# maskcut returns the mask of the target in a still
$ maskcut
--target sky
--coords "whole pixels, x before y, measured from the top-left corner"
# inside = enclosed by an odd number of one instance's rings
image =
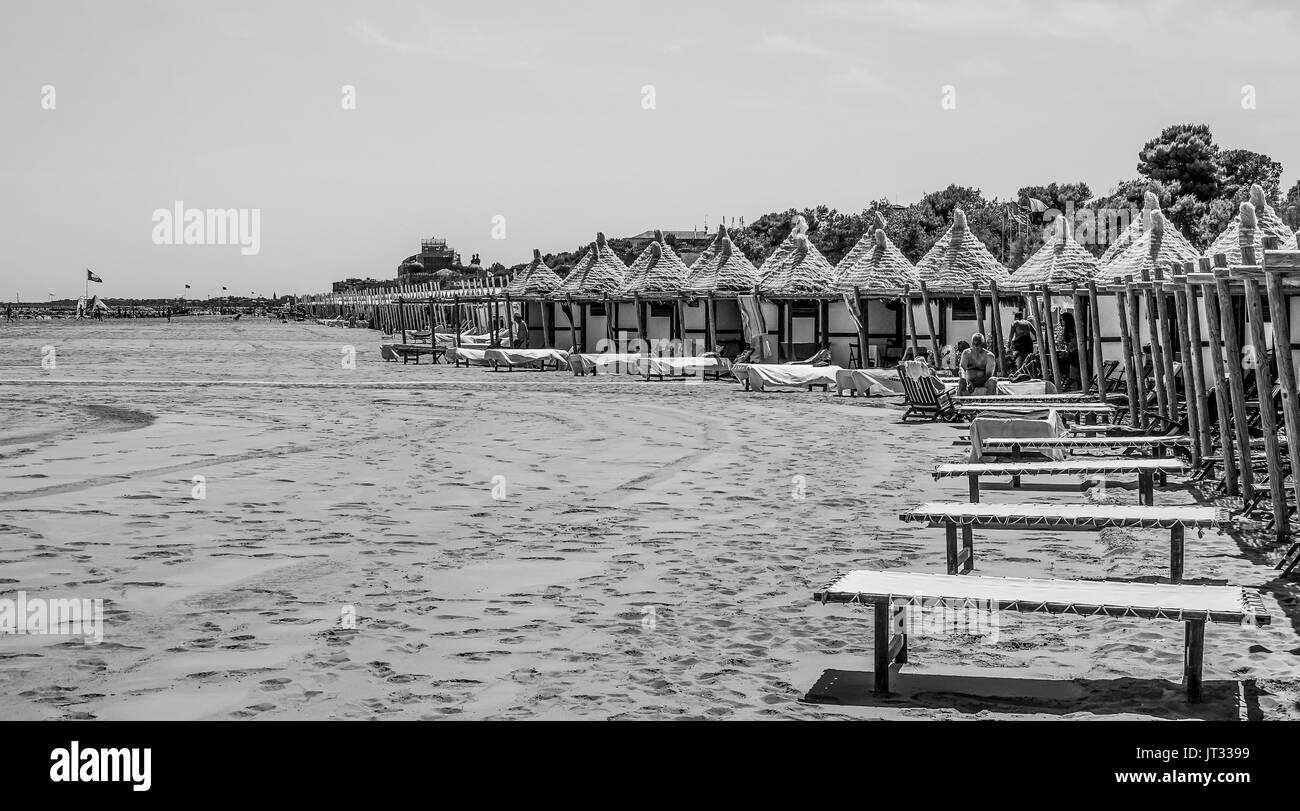
[[[80,296],[88,267],[104,279],[94,290],[107,298],[188,295],[315,293],[346,277],[391,278],[424,237],[445,237],[463,256],[509,265],[588,243],[598,230],[617,238],[653,228],[688,229],[818,203],[853,212],[882,197],[906,203],[955,182],[1007,200],[1025,185],[1085,180],[1097,195],[1134,176],[1139,147],[1171,123],[1206,122],[1221,146],[1261,151],[1284,163],[1283,191],[1300,179],[1299,11],[1293,2],[1048,0],[801,0],[797,2],[414,2],[381,0],[300,2],[83,2],[6,0],[0,35],[0,300]],[[256,211],[260,240],[255,255],[230,244],[158,244],[155,211],[184,208]],[[1242,107],[1246,85],[1254,87],[1255,109]]]

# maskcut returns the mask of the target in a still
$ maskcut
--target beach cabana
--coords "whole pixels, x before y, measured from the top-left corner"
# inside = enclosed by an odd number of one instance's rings
[[[512,300],[520,302],[520,309],[529,328],[530,335],[529,346],[553,347],[555,342],[554,315],[554,305],[549,300],[550,295],[560,288],[564,281],[542,260],[539,250],[534,249],[532,261],[516,275],[503,289],[503,295]]]
[[[617,310],[613,306],[614,300],[622,294],[627,268],[610,247],[603,233],[598,233],[597,237],[556,290],[549,297],[560,306],[561,316],[557,316],[557,329],[568,327],[573,348],[579,352],[590,352],[602,350],[616,351]]]
[[[748,342],[744,334],[739,297],[752,297],[759,283],[759,271],[730,239],[723,226],[719,225],[717,236],[693,264],[681,289],[685,297],[694,299],[700,303],[700,307],[687,307],[687,334],[702,330],[707,348],[712,351],[725,342],[732,341],[739,346]]]
[[[633,324],[644,352],[652,346],[661,346],[663,341],[683,342],[685,338],[684,314],[682,304],[682,287],[690,273],[689,269],[664,239],[663,232],[656,229],[654,240],[647,245],[627,269],[619,298],[617,323],[621,325]]]
[[[1137,218],[1122,232],[1113,238],[1098,260],[1099,267],[1104,268],[1121,255],[1133,242],[1141,237],[1146,228],[1146,220],[1150,212],[1160,210],[1159,200],[1154,193],[1149,191],[1144,194],[1144,201],[1142,210]]]
[[[1257,183],[1250,188],[1250,201],[1256,214],[1257,226],[1254,230],[1254,243],[1257,257],[1262,257],[1264,237],[1276,237],[1279,242],[1279,250],[1295,250],[1297,246],[1296,234],[1286,224],[1271,206],[1267,204],[1263,190]],[[1240,211],[1205,252],[1205,256],[1212,259],[1217,253],[1225,254],[1230,265],[1242,265],[1241,236],[1241,216]]]
[[[830,348],[829,301],[834,295],[835,269],[810,241],[807,235],[808,226],[803,216],[797,216],[790,234],[759,268],[758,292],[772,309],[774,318],[764,318],[769,327],[776,325],[776,337],[781,359],[787,362],[803,360],[821,349]],[[847,365],[848,347],[847,343],[831,350],[835,363]]]
[[[1168,224],[1160,210],[1154,209],[1144,214],[1145,227],[1121,253],[1108,264],[1103,264],[1095,280],[1100,284],[1121,284],[1129,277],[1135,280],[1151,277],[1157,268],[1163,270],[1174,264],[1197,260],[1200,254],[1176,228]]]
[[[891,342],[900,354],[906,337],[903,298],[906,292],[919,290],[920,278],[914,266],[886,236],[884,219],[878,212],[875,217],[875,227],[868,230],[837,266],[832,290],[844,298],[848,312],[859,335],[856,345],[860,347],[865,344],[868,350],[857,354],[856,360],[865,368],[873,356],[881,363],[895,359],[888,356]]]
[[[970,229],[965,212],[954,208],[952,224],[916,265],[921,287],[921,314],[913,316],[917,331],[928,330],[934,353],[940,354],[940,346],[968,339],[975,331],[1000,332],[1000,324],[1009,322],[1014,309],[1002,301],[991,323],[985,319],[990,306],[982,297],[990,292],[993,285],[1003,290],[1010,281],[1010,273]],[[990,341],[990,347],[1000,347],[1002,336],[996,341]],[[931,310],[931,299],[938,313]]]

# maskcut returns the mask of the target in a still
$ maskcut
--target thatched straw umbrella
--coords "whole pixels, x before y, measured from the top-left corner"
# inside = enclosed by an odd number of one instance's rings
[[[578,347],[574,322],[580,312],[583,317],[584,333],[583,337],[584,347],[587,342],[585,327],[587,311],[592,303],[603,301],[606,305],[606,332],[609,339],[613,339],[613,324],[612,309],[609,305],[612,298],[619,295],[623,287],[627,268],[610,247],[603,233],[598,233],[597,238],[575,265],[559,287],[550,296],[552,300],[566,302],[569,314],[571,336]]]
[[[885,220],[877,211],[873,229],[869,229],[837,266],[836,276],[832,289],[842,295],[858,330],[858,347],[862,348],[857,360],[866,362],[870,351],[870,302],[863,297],[878,300],[906,298],[909,291],[918,288],[920,279],[915,267],[885,235]],[[894,339],[902,344],[903,337],[901,329],[895,331]],[[880,312],[882,317],[888,313]]]
[[[1254,183],[1250,190],[1250,201],[1255,211],[1257,227],[1253,230],[1257,261],[1262,261],[1263,253],[1263,238],[1267,236],[1276,237],[1279,241],[1279,248],[1283,250],[1295,250],[1297,246],[1296,235],[1267,203],[1262,187]],[[1222,253],[1228,257],[1229,264],[1242,264],[1242,254],[1240,242],[1242,227],[1242,219],[1240,211],[1207,250],[1204,255],[1213,259],[1215,254]]]
[[[1122,284],[1127,278],[1142,279],[1144,271],[1149,276],[1156,268],[1165,269],[1171,264],[1179,264],[1190,261],[1195,262],[1199,257],[1199,253],[1176,228],[1168,224],[1160,210],[1156,209],[1145,213],[1146,226],[1141,233],[1121,254],[1108,264],[1102,266],[1095,280],[1100,284]]]
[[[733,243],[727,234],[724,226],[719,225],[717,237],[696,260],[691,267],[689,276],[681,288],[686,296],[702,296],[705,300],[704,320],[707,346],[711,349],[718,347],[719,324],[726,324],[726,332],[743,336],[742,320],[737,296],[752,294],[759,284],[760,272]],[[719,320],[718,299],[731,302],[725,309],[723,321]]]
[[[547,298],[562,286],[563,280],[548,266],[543,262],[539,250],[534,249],[532,261],[523,269],[504,287],[503,293],[507,301],[512,297],[524,301],[525,319],[527,323],[527,302],[532,301],[537,303],[541,318],[544,341],[549,346],[554,344],[551,305]]]
[[[970,229],[965,212],[954,208],[952,225],[922,258],[917,266],[922,296],[922,303],[934,353],[939,356],[941,336],[947,332],[948,320],[945,316],[943,302],[939,302],[939,330],[936,331],[929,303],[930,295],[936,295],[942,299],[953,299],[969,295],[980,288],[1005,287],[1010,278],[1009,272]],[[983,329],[983,305],[976,308],[976,323]]]
[[[1016,291],[1035,290],[1045,284],[1055,287],[1068,287],[1086,282],[1094,279],[1099,269],[1099,261],[1074,239],[1070,225],[1062,215],[1055,219],[1052,237],[1020,267],[1011,274],[1007,289]]]
[[[1130,225],[1125,231],[1113,239],[1101,256],[1098,261],[1099,266],[1103,269],[1116,259],[1131,246],[1134,241],[1140,238],[1146,229],[1146,220],[1150,212],[1159,210],[1160,206],[1157,196],[1149,191],[1144,194],[1144,202],[1142,212]]]

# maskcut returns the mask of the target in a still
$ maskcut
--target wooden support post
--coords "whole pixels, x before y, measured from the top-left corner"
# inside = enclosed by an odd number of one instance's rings
[[[1074,307],[1075,341],[1078,368],[1080,379],[1080,394],[1087,395],[1091,381],[1090,368],[1090,348],[1088,340],[1088,322],[1084,312],[1084,297],[1080,290],[1077,286],[1072,286],[1072,295]]]
[[[830,349],[829,310],[830,301],[827,298],[820,301],[819,310],[819,319],[820,333],[819,337],[820,349]]]
[[[1103,403],[1107,403],[1107,383],[1104,372],[1105,364],[1100,325],[1100,315],[1098,305],[1098,298],[1095,281],[1088,281],[1087,286],[1089,337],[1089,342],[1092,352],[1093,364],[1098,380],[1098,400]]]
[[[1193,376],[1193,352],[1190,340],[1189,320],[1184,279],[1175,275],[1172,282],[1172,294],[1174,299],[1178,342],[1182,365],[1181,376],[1183,381],[1184,395],[1188,420],[1188,434],[1192,441],[1191,452],[1191,462],[1194,469],[1199,468],[1203,451],[1200,442],[1200,400],[1196,397]],[[1199,345],[1195,354],[1199,354]]]
[[[1051,293],[1047,284],[1042,284],[1043,328],[1040,334],[1040,338],[1045,344],[1054,382],[1057,387],[1058,391],[1064,391],[1065,387],[1060,367],[1059,356],[1059,349],[1055,344],[1055,333],[1056,321],[1051,302]]]
[[[1211,372],[1214,384],[1220,445],[1224,471],[1225,491],[1228,496],[1239,496],[1235,428],[1231,416],[1233,412],[1231,404],[1230,386],[1225,365],[1221,315],[1219,309],[1219,302],[1216,290],[1206,290],[1203,298],[1206,314],[1206,324],[1210,347]],[[1211,272],[1210,262],[1206,257],[1198,260],[1198,270],[1203,273]]]
[[[979,476],[976,474],[969,474],[969,497],[970,503],[979,503],[980,499],[979,480]]]
[[[1129,327],[1133,344],[1139,401],[1140,418],[1143,427],[1149,422],[1146,418],[1146,411],[1149,399],[1154,395],[1154,381],[1149,388],[1147,381],[1148,364],[1147,355],[1143,350],[1141,336],[1143,294],[1135,285],[1132,277],[1126,277],[1126,285]]]
[[[867,358],[869,335],[867,320],[867,306],[862,297],[860,287],[855,285],[854,290],[854,299],[856,303],[858,314],[857,322],[859,347],[858,356],[858,368],[867,368]]]
[[[1170,574],[1172,583],[1176,584],[1180,583],[1183,575],[1185,555],[1185,527],[1181,524],[1174,524],[1171,529]]]
[[[1221,330],[1225,343],[1225,363],[1228,379],[1235,436],[1240,455],[1238,468],[1241,498],[1248,501],[1254,495],[1254,489],[1248,418],[1245,406],[1244,383],[1242,368],[1242,350],[1228,278],[1227,262],[1225,254],[1216,254],[1214,276],[1221,321]]]
[[[1254,355],[1258,361],[1255,371],[1259,394],[1260,418],[1264,441],[1270,493],[1275,520],[1274,527],[1276,538],[1281,541],[1288,537],[1290,525],[1285,493],[1284,478],[1276,415],[1273,404],[1272,395],[1273,386],[1267,356],[1267,344],[1258,282],[1252,278],[1247,278],[1244,283],[1249,326],[1249,337],[1254,348]],[[1242,256],[1247,264],[1255,265],[1254,256]],[[1289,347],[1289,341],[1281,346]],[[1249,253],[1254,254],[1252,245]]]
[[[1194,449],[1198,449],[1200,457],[1214,454],[1211,438],[1204,359],[1200,323],[1200,311],[1197,287],[1184,276],[1181,291],[1186,319],[1190,356],[1184,359],[1190,363],[1188,374],[1191,384],[1189,392],[1189,412],[1191,399],[1195,401],[1195,432]],[[1184,264],[1184,274],[1190,274],[1194,268],[1192,261]],[[1201,460],[1194,454],[1194,462],[1199,464]]]
[[[986,330],[983,303],[980,293],[979,282],[973,283],[973,291],[972,295],[976,316],[976,320],[978,331],[986,337],[986,346],[990,346],[989,336]]]
[[[930,307],[929,297],[926,284],[923,280],[920,284],[921,295],[932,349],[936,362],[940,354],[939,339],[935,328],[934,319]]]
[[[1300,402],[1298,398],[1296,374],[1293,355],[1290,349],[1291,339],[1289,306],[1290,300],[1283,289],[1280,271],[1269,267],[1268,251],[1272,246],[1270,237],[1265,237],[1265,253],[1262,257],[1270,311],[1278,379],[1281,390],[1284,422],[1288,440],[1287,450],[1296,502],[1300,506]],[[1283,522],[1284,513],[1278,516],[1279,523]]]
[[[1047,335],[1048,329],[1041,315],[1038,300],[1032,292],[1027,292],[1024,297],[1027,305],[1027,309],[1037,334],[1037,347],[1040,363],[1040,373],[1043,379],[1048,379],[1050,368],[1048,357],[1048,339]]]
[[[945,528],[947,567],[947,573],[951,575],[958,574],[958,557],[957,534],[957,524],[949,522]]]
[[[1205,620],[1186,620],[1184,662],[1184,682],[1188,701],[1192,703],[1198,703],[1201,698],[1203,663]]]
[[[793,301],[784,301],[785,313],[785,335],[787,346],[787,353],[786,351],[787,362],[793,362],[798,359],[794,357],[793,324]]]
[[[998,287],[996,281],[991,281],[990,285],[991,307],[991,328],[994,333],[989,341],[985,341],[991,346],[996,358],[996,372],[998,376],[1005,376],[1008,372],[1006,361],[1006,337],[1002,330],[1000,311],[1000,299]]]
[[[567,321],[568,319],[572,345],[571,351],[580,353],[584,351],[585,347],[579,345],[577,335],[576,315],[577,307],[571,294],[567,296],[568,306]]]
[[[704,303],[705,309],[706,333],[706,340],[708,343],[708,351],[718,351],[719,347],[717,334],[716,315],[716,300],[713,293],[709,292]]]
[[[1135,353],[1134,341],[1130,326],[1130,305],[1129,285],[1116,291],[1116,299],[1119,319],[1125,377],[1131,424],[1135,427],[1139,426],[1141,406],[1145,394],[1141,379],[1141,362],[1140,353]]]
[[[1156,335],[1162,350],[1163,370],[1166,394],[1166,417],[1170,422],[1177,423],[1179,419],[1177,376],[1174,367],[1174,357],[1175,343],[1169,331],[1169,304],[1162,272],[1157,267],[1155,280],[1153,284],[1157,304],[1156,311]]]
[[[911,347],[913,351],[913,357],[919,356],[919,344],[916,332],[915,317],[912,306],[912,301],[910,297],[910,289],[904,286],[903,297],[903,301],[905,324],[905,328],[910,338]]]

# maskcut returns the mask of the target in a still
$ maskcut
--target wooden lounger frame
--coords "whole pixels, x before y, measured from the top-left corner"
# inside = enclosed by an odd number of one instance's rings
[[[1072,614],[1083,616],[1127,617],[1181,621],[1185,622],[1183,679],[1188,702],[1200,702],[1203,676],[1204,635],[1206,623],[1269,625],[1271,619],[1257,593],[1242,589],[1243,602],[1249,612],[1220,612],[1110,605],[1090,605],[1066,602],[1044,602],[1010,599],[997,601],[997,611],[1015,611],[1023,613]],[[947,575],[929,575],[937,584],[944,581],[937,594],[918,595],[868,594],[830,591],[844,573],[840,573],[812,596],[819,603],[841,603],[871,605],[873,610],[874,690],[878,693],[890,693],[890,666],[908,663],[907,636],[905,632],[906,610],[919,600],[930,601],[937,607],[967,608],[972,598],[951,594],[961,591],[960,585],[949,585]],[[977,580],[993,580],[1001,578],[973,578]],[[1073,583],[1082,581],[1060,581],[1064,583]],[[1128,584],[1116,583],[1119,588]]]
[[[418,366],[420,355],[431,355],[433,364],[438,364],[446,351],[444,347],[415,344],[390,344],[390,350],[401,357],[404,366],[409,357],[414,357]]]
[[[1190,468],[1183,461],[1171,458],[1149,459],[1111,458],[1082,461],[1066,461],[950,464],[938,465],[932,473],[935,480],[947,477],[968,476],[970,503],[979,503],[979,480],[981,476],[1010,476],[1017,488],[1022,475],[1117,474],[1138,474],[1139,503],[1149,506],[1153,504],[1154,480],[1157,474],[1186,474]]]
[[[973,529],[1020,529],[1040,526],[1065,531],[1097,531],[1106,527],[1165,528],[1170,529],[1170,578],[1172,583],[1180,583],[1183,575],[1185,556],[1185,531],[1186,527],[1225,529],[1233,528],[1235,524],[1224,510],[1214,509],[1214,519],[1207,521],[1160,518],[1145,520],[1129,517],[1121,518],[1105,515],[1102,507],[1098,513],[1080,515],[1068,520],[1058,520],[1049,515],[1035,515],[1034,507],[1043,507],[1046,514],[1060,505],[1040,504],[1015,505],[1022,512],[1005,515],[987,514],[970,514],[969,505],[961,502],[941,502],[934,505],[942,509],[926,511],[918,509],[899,514],[901,521],[923,523],[930,527],[945,529],[948,575],[967,574],[974,569]],[[958,527],[962,533],[962,548],[958,550],[957,539]]]

